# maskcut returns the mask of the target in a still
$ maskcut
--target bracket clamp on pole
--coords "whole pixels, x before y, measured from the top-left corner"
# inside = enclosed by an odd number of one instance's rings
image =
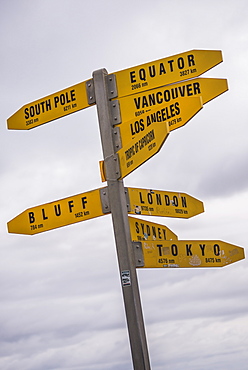
[[[121,175],[120,171],[119,158],[118,154],[113,154],[105,158],[104,163],[104,168],[106,179],[107,180],[117,180],[119,179]]]
[[[142,243],[140,242],[133,241],[132,243],[134,252],[135,260],[136,267],[144,267],[144,257],[142,247]]]
[[[102,206],[102,210],[104,214],[110,213],[111,211],[109,200],[109,196],[108,187],[105,187],[100,189],[100,197]]]
[[[116,80],[116,78],[115,74],[109,74],[105,77],[106,79],[106,81],[108,89],[108,99],[110,100],[116,98],[118,95]]]
[[[86,82],[86,90],[87,94],[88,102],[89,105],[97,103],[96,102],[95,92],[94,85],[94,81],[95,80],[91,79],[87,81]]]
[[[112,120],[112,122],[111,122],[113,126],[121,123],[122,121],[121,119],[120,106],[119,102],[116,98],[115,100],[111,100],[109,103],[110,112]]]
[[[127,211],[130,212],[131,212],[130,199],[128,189],[128,187],[126,187],[124,188],[126,199],[127,207]]]

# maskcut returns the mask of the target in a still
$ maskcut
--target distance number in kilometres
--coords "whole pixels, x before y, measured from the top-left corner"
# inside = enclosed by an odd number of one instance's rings
[[[197,71],[197,69],[195,68],[193,69],[189,69],[182,71],[180,71],[180,76],[186,76],[192,73],[196,73]]]

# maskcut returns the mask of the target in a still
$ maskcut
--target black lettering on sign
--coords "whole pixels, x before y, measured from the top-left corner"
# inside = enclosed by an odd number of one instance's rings
[[[151,193],[148,193],[147,195],[147,199],[149,204],[153,204],[153,198]]]
[[[25,116],[24,114],[25,119],[28,119],[35,116],[48,111],[51,110],[51,103],[50,99],[48,99],[30,106],[31,107],[26,107],[24,110]]]
[[[145,233],[145,226],[142,222],[141,227],[143,236]],[[147,235],[150,236],[150,228],[147,224]]]
[[[165,205],[168,206],[170,205],[170,199],[168,195],[165,195],[164,197],[165,201]]]
[[[176,87],[167,87],[164,91],[162,87],[161,90],[156,93],[145,93],[141,96],[135,97],[133,98],[135,108],[138,110],[167,102],[169,102],[180,97],[191,96],[201,94],[200,83],[198,82],[194,82],[192,83],[186,83]],[[178,113],[179,105],[175,105]],[[170,117],[170,113],[168,113],[168,120]]]
[[[61,94],[54,97],[54,107],[57,108],[59,104],[62,105],[64,105],[76,100],[75,90],[73,89],[68,92],[62,93]]]
[[[202,254],[202,256],[205,256],[205,244],[201,245],[202,244],[199,244]]]
[[[143,68],[139,70],[139,76],[140,80],[146,81],[146,72],[144,68]]]
[[[157,245],[157,246],[159,250],[159,256],[160,256],[164,255],[162,253],[162,249],[163,245]]]
[[[186,244],[186,252],[187,256],[192,256],[192,251],[191,250],[192,244]]]
[[[152,141],[155,140],[155,135],[154,130],[152,130],[146,134],[142,139],[140,139],[138,143],[139,143],[139,150],[141,150]]]
[[[215,244],[214,247],[214,254],[217,256],[221,255],[220,254],[220,248],[218,244]]]
[[[176,104],[171,104],[170,106],[157,111],[147,116],[147,127],[151,124],[157,122],[163,122],[175,116],[180,114],[180,107],[178,102],[174,103]]]
[[[160,63],[159,70],[159,75],[166,74],[166,70],[164,64],[162,63]]]
[[[81,198],[82,202],[83,209],[87,208],[86,207],[87,201],[87,197],[85,196]]]
[[[82,217],[83,217],[83,212],[78,212],[75,214],[75,218]]]
[[[178,200],[177,196],[173,196],[172,205],[176,207],[178,207]]]
[[[130,124],[130,128],[132,136],[144,130],[145,126],[144,124],[144,120],[143,119],[139,119],[141,120],[135,121],[135,122]]]
[[[140,191],[139,193],[140,198],[140,202],[141,204],[145,203],[142,198],[142,193]]]
[[[55,213],[56,216],[60,216],[61,214],[61,208],[59,203],[58,205],[54,205]]]
[[[166,240],[166,229],[161,229],[163,228],[152,225],[150,228],[150,225],[142,223],[139,224],[137,221],[135,224],[135,229],[137,234],[142,234],[143,238],[140,238],[140,240],[146,240],[150,238],[148,237],[152,237],[153,240],[159,239],[162,240]]]
[[[158,194],[157,192],[156,197],[156,204],[158,205],[162,205],[162,203],[161,194]]]
[[[182,196],[181,198],[182,206],[183,207],[187,207],[186,197]]]
[[[174,60],[169,60],[168,63],[170,68],[170,72],[173,72],[174,68],[173,70],[173,66]]]
[[[148,79],[156,77],[157,75],[161,75],[166,74],[166,67],[167,67],[169,72],[174,72],[175,68],[179,70],[190,67],[195,65],[194,55],[193,54],[189,54],[189,55],[182,57],[182,56],[175,59],[168,60],[164,62],[160,62],[159,65],[152,64],[139,69],[139,70],[135,71],[135,70],[130,72],[130,81],[132,84],[141,81],[145,81]]]
[[[206,258],[205,261],[206,259],[206,263],[214,263],[215,262],[214,258]]]
[[[165,205],[166,206],[180,207],[187,208],[187,200],[186,196],[181,196],[180,194],[171,196],[173,195],[163,194],[150,190],[150,191],[143,194],[141,193],[143,192],[139,192],[139,199],[141,204],[143,204],[147,203],[151,205],[154,204],[161,206]],[[181,210],[177,213],[187,213],[186,209],[184,211],[180,209]],[[180,201],[180,206],[179,204]]]
[[[176,244],[172,244],[171,247],[171,252],[173,256],[177,256],[178,254],[178,248]]]
[[[183,69],[185,64],[184,65],[184,60],[181,56],[180,59],[179,57],[177,61],[178,67],[179,69]]]
[[[192,54],[190,54],[186,57],[188,57],[188,66],[190,67],[195,65],[194,55]]]
[[[131,157],[135,155],[135,152],[134,145],[131,147],[126,151],[125,152],[126,160],[130,159]]]
[[[48,218],[45,214],[45,209],[42,209],[42,214],[43,220],[49,219]]]
[[[73,200],[69,201],[68,200],[69,211],[71,214],[72,210],[73,206],[74,208]]]
[[[137,222],[135,222],[135,229],[137,234],[139,234],[140,233],[139,228],[139,223]]]
[[[30,212],[28,213],[29,217],[29,220],[30,224],[35,222],[34,212]]]

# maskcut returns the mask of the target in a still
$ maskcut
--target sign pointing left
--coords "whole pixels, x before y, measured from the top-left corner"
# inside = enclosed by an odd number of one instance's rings
[[[28,130],[43,124],[62,117],[91,106],[88,101],[86,85],[91,82],[85,81],[75,85],[25,105],[10,117],[7,120],[8,129],[23,130]]]
[[[100,189],[96,189],[91,191],[48,203],[27,209],[23,212],[8,222],[8,232],[12,233],[32,235],[60,227],[101,216],[108,212],[103,212],[100,194]]]

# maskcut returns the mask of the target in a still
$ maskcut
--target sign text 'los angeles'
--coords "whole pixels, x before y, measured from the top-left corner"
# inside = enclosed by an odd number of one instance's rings
[[[150,110],[149,112],[145,113],[139,118],[134,118],[128,121],[124,122],[117,126],[120,130],[122,146],[130,145],[135,139],[138,134],[145,131],[149,127],[153,127],[161,122],[168,122],[169,130],[170,131],[183,126],[196,114],[202,109],[202,102],[201,97],[191,97],[189,98],[179,98],[172,102],[174,103],[166,103],[159,106],[155,109]]]

